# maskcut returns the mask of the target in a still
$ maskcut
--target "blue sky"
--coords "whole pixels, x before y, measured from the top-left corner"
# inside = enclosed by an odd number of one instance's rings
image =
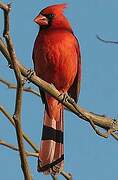
[[[118,118],[118,82],[118,73],[117,69],[118,65],[118,45],[114,44],[105,44],[99,41],[96,37],[97,34],[106,39],[118,40],[118,28],[117,24],[118,10],[118,0],[80,0],[76,1],[68,0],[63,1],[57,0],[30,1],[26,0],[22,1],[14,0],[11,13],[11,33],[16,50],[17,56],[25,66],[29,68],[33,67],[31,56],[34,40],[38,31],[38,26],[33,22],[33,18],[37,15],[40,10],[48,5],[65,2],[69,4],[68,10],[66,8],[65,14],[71,22],[74,31],[80,42],[82,58],[82,76],[81,91],[79,101],[80,105],[90,111],[106,115],[114,118]],[[106,180],[117,179],[117,175],[118,169],[117,162],[118,142],[111,137],[104,139],[96,135],[88,123],[83,121],[70,112],[65,112],[65,170],[73,174],[73,180],[97,180],[102,179]],[[44,108],[39,97],[24,93],[23,100],[23,109],[22,113],[23,129],[39,147],[42,126],[43,108]],[[5,180],[12,179],[23,180],[18,154],[3,147],[0,147],[0,177]],[[0,138],[12,144],[16,144],[15,131],[4,116],[0,113]],[[13,115],[14,107],[15,90],[9,90],[4,86],[0,84],[0,89],[1,95],[0,100],[0,104],[3,105],[9,113]],[[11,82],[15,82],[13,71],[7,68],[7,64],[2,55],[0,55],[0,77],[8,80]],[[51,180],[49,176],[44,176],[36,171],[37,161],[33,158],[29,158],[29,161],[33,176],[33,180]],[[0,11],[0,22],[2,22],[2,14]],[[0,24],[0,31],[2,34],[2,24]],[[59,180],[63,179],[60,175]],[[2,2],[10,2],[5,0]],[[27,149],[31,150],[28,146]]]

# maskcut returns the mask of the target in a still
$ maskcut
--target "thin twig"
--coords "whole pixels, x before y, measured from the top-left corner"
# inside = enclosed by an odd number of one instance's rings
[[[34,143],[33,143],[29,137],[30,136],[27,136],[22,130],[23,136],[24,138],[29,145],[33,148],[36,153],[39,153],[38,149]],[[14,120],[11,116],[4,108],[5,107],[0,106],[0,112],[2,112],[7,118],[14,127],[15,127],[15,125]]]
[[[10,29],[9,17],[9,13],[11,9],[11,4],[8,4],[8,9],[3,9],[4,13],[4,32],[3,34],[5,38],[7,45],[9,53],[11,59],[11,63],[13,67],[17,82],[16,100],[14,116],[13,116],[15,123],[17,139],[19,148],[20,157],[21,161],[21,165],[25,180],[32,180],[32,178],[29,167],[26,156],[25,151],[23,140],[23,137],[21,125],[21,112],[22,102],[23,86],[21,73],[18,65],[17,64],[16,56],[12,39],[10,35],[9,29]]]
[[[12,144],[8,144],[8,143],[2,140],[0,140],[0,145],[2,145],[12,150],[20,152],[19,151],[19,149],[13,145]],[[40,155],[37,153],[25,151],[26,156],[38,157]]]
[[[97,39],[105,43],[109,43],[112,44],[110,43],[114,44],[118,44],[118,41],[106,40],[105,40],[98,35],[96,35]]]
[[[0,82],[5,85],[10,89],[17,89],[17,88],[16,84],[11,83],[6,80],[5,80],[1,78],[0,77]],[[23,87],[23,91],[31,93],[39,97],[40,97],[40,93],[39,92],[35,90],[30,87]]]

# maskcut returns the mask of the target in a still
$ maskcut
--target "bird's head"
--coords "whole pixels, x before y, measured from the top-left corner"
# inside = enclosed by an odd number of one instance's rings
[[[40,24],[41,29],[45,29],[49,28],[54,29],[63,29],[61,28],[65,29],[65,28],[69,30],[71,30],[71,27],[69,22],[66,17],[65,17],[63,13],[65,8],[67,7],[67,4],[58,4],[50,6],[49,6],[42,10],[34,20],[39,26]]]

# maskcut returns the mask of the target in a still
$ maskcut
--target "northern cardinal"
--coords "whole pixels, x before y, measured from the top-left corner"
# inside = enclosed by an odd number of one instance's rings
[[[42,10],[39,14],[34,20],[40,27],[40,29],[35,41],[33,51],[33,56],[34,68],[37,76],[48,82],[52,84],[59,90],[60,94],[67,93],[77,102],[78,97],[80,90],[81,68],[80,48],[77,40],[73,33],[71,26],[67,18],[63,14],[64,10],[67,6],[67,4],[58,4],[49,6]],[[44,174],[52,174],[59,173],[63,169],[64,165],[64,156],[63,133],[63,128],[64,124],[63,119],[63,113],[64,109],[63,105],[56,100],[50,95],[39,88],[42,100],[45,105],[43,124],[43,129],[39,155],[38,172],[44,172]]]

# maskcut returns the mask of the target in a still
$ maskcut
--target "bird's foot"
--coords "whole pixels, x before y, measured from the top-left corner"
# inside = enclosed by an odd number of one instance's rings
[[[56,176],[59,175],[62,170],[62,168],[61,168],[56,165],[51,168],[52,170],[52,174],[51,172],[52,176]]]
[[[31,78],[35,73],[33,69],[29,69],[27,72],[27,79]]]
[[[25,78],[24,79],[24,85],[28,80],[28,79],[32,77],[35,73],[33,69],[28,69],[27,72],[27,74]]]
[[[60,94],[59,97],[61,97],[61,101],[64,103],[68,102],[70,98],[70,96],[68,95],[69,94],[64,92]]]
[[[62,93],[58,96],[62,98],[62,102],[65,102],[63,103],[68,102],[70,103],[73,104],[75,103],[74,99],[69,96],[68,93]]]

